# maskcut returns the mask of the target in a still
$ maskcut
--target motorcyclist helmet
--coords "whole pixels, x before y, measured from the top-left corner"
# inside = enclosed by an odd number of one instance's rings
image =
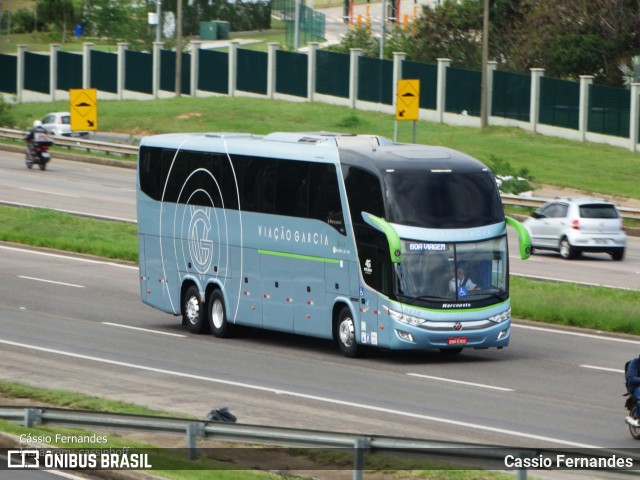
[[[40,127],[42,126],[42,122],[39,120],[35,120],[33,123],[33,127],[36,128],[36,127]]]

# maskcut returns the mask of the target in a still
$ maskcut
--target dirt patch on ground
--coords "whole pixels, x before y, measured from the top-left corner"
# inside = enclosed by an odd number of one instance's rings
[[[203,116],[203,114],[199,112],[190,112],[192,113],[187,113],[179,115],[176,118],[181,120],[193,118],[199,118]]]

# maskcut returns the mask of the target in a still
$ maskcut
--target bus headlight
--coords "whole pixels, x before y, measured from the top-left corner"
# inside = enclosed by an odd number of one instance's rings
[[[398,312],[391,309],[384,305],[383,307],[384,312],[388,314],[393,319],[406,324],[413,326],[418,326],[427,321],[421,318],[416,317]]]
[[[511,312],[510,307],[509,309],[499,314],[489,317],[488,320],[495,323],[501,323],[511,318]]]

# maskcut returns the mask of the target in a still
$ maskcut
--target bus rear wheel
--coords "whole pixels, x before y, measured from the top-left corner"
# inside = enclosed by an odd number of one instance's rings
[[[350,311],[348,308],[344,307],[340,312],[338,319],[337,338],[340,351],[347,357],[352,358],[359,356],[362,352],[362,348],[356,341],[355,324]]]
[[[208,317],[210,329],[212,334],[217,337],[222,338],[230,336],[233,327],[227,322],[226,313],[223,295],[220,290],[217,289],[212,291],[208,303]]]
[[[182,307],[183,319],[183,324],[185,324],[190,332],[196,334],[202,333],[206,330],[205,306],[201,303],[198,288],[194,285],[190,285],[184,294]]]

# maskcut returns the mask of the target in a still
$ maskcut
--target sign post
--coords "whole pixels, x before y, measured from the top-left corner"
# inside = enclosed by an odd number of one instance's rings
[[[70,89],[70,112],[71,116],[70,123],[71,131],[97,131],[97,93],[96,89]]]
[[[398,79],[396,101],[396,113],[394,131],[394,142],[397,142],[397,137],[398,121],[410,120],[413,121],[413,144],[416,140],[416,122],[419,118],[420,92],[420,79]]]

